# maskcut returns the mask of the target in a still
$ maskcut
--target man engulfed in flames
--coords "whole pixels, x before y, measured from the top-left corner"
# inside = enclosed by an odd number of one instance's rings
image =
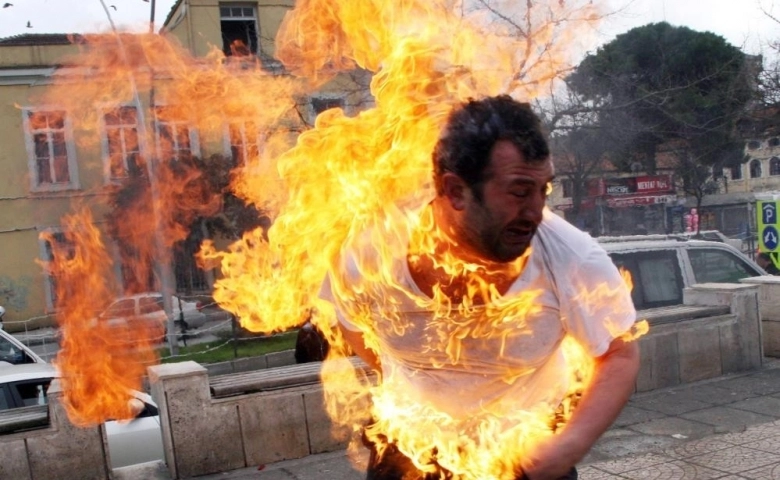
[[[639,355],[633,332],[636,318],[628,286],[603,249],[593,239],[544,207],[555,172],[540,122],[529,106],[505,95],[468,101],[453,110],[433,153],[434,198],[423,207],[408,212],[400,208],[344,246],[320,294],[334,303],[340,331],[356,353],[379,372],[380,381],[371,393],[373,418],[363,435],[371,450],[367,479],[495,478],[500,479],[576,479],[576,465],[615,419],[632,392],[639,365]]]

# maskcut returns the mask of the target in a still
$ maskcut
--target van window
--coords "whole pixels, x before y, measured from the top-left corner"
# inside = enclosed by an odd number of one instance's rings
[[[637,310],[680,304],[682,303],[682,295],[683,283],[677,251],[673,250],[644,251],[609,254],[615,265],[629,271],[633,280],[632,299]]]
[[[13,343],[2,335],[0,335],[0,362],[6,362],[13,365],[29,363],[35,363],[35,359],[28,355],[24,350]]]
[[[759,275],[759,273],[743,260],[731,252],[725,250],[705,248],[699,248],[695,249],[691,248],[689,251],[689,257],[694,274],[695,283],[738,283],[740,279]]]

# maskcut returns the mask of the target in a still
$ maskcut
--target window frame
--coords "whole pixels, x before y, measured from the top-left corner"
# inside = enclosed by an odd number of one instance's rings
[[[656,249],[625,250],[616,250],[608,251],[608,255],[616,266],[620,265],[628,270],[631,274],[633,282],[633,288],[631,294],[636,310],[642,310],[682,304],[683,300],[683,290],[685,286],[685,274],[681,257],[681,252],[676,248],[660,248]],[[639,270],[639,262],[645,260],[657,261],[662,256],[672,260],[673,270],[676,285],[679,295],[677,299],[669,300],[648,301],[646,297],[646,289]],[[615,256],[619,256],[618,261],[616,262]],[[654,259],[650,257],[659,257]]]
[[[45,306],[47,313],[56,312],[59,308],[56,303],[56,278],[52,275],[50,265],[53,259],[52,254],[53,250],[49,245],[49,241],[41,235],[38,236],[39,248],[39,255],[44,273],[44,284]],[[65,235],[66,231],[57,227],[51,227],[42,230],[54,236]]]
[[[728,282],[722,279],[704,279],[700,280],[697,276],[697,271],[694,267],[695,259],[695,255],[705,255],[714,252],[727,257],[733,262],[741,266],[744,271],[752,274],[743,278],[747,278],[760,275],[749,262],[737,255],[729,249],[716,247],[711,245],[706,246],[687,248],[687,260],[690,266],[691,275],[691,284],[708,283],[735,283],[740,281],[736,279],[732,282]],[[722,265],[722,261],[718,261],[717,264]]]
[[[247,145],[250,144],[245,140],[248,138],[247,129],[247,124],[251,122],[255,124],[256,131],[255,142],[257,149],[257,158],[261,158],[265,142],[267,138],[267,134],[264,130],[260,128],[260,123],[252,119],[244,118],[240,118],[226,123],[224,127],[223,141],[226,158],[231,158],[234,163],[233,167],[246,167],[248,155]],[[242,141],[241,148],[241,155],[234,157],[233,152],[233,138],[231,135],[231,128],[236,125],[240,127],[240,133]]]
[[[227,56],[233,56],[230,46],[227,43],[227,39],[223,31],[223,23],[228,22],[253,22],[254,26],[254,39],[248,38],[250,44],[246,46],[252,55],[256,55],[260,50],[260,38],[261,34],[257,8],[257,3],[237,2],[228,2],[222,3],[220,2],[218,6],[219,10],[220,36],[223,44],[222,52]],[[223,12],[225,8],[231,9],[238,8],[242,9],[249,8],[253,11],[251,17],[244,16],[244,12],[237,16],[230,15],[225,16]]]
[[[729,167],[729,175],[731,180],[740,181],[738,180],[743,180],[743,169],[742,171],[743,164],[738,164],[740,165],[736,165]],[[734,174],[736,173],[737,175]]]
[[[753,159],[749,162],[748,167],[750,178],[761,178],[763,174],[762,170],[762,164],[761,160],[757,159]],[[753,170],[755,165],[757,169]]]
[[[769,159],[769,175],[772,176],[776,176],[780,175],[780,158],[779,158],[775,156]]]
[[[111,129],[106,122],[106,115],[114,111],[124,108],[132,108],[136,110],[136,116],[135,131],[138,142],[138,154],[142,164],[147,157],[144,142],[143,134],[145,130],[144,126],[140,120],[139,107],[133,104],[120,104],[118,105],[107,105],[99,106],[101,153],[102,157],[104,184],[106,185],[118,183],[129,177],[130,173],[127,154],[123,158],[123,165],[126,175],[122,177],[113,177],[111,170],[111,163],[108,134]],[[123,148],[126,152],[126,147],[124,139],[122,140]],[[143,168],[142,175],[147,174]]]
[[[73,136],[73,127],[69,113],[66,109],[50,105],[27,106],[21,110],[28,164],[30,192],[47,192],[77,190],[81,188],[80,184],[75,144]],[[34,136],[29,118],[30,114],[56,112],[63,111],[63,133],[65,140],[65,152],[67,156],[69,182],[51,183],[38,183],[39,175]],[[48,141],[51,153],[53,146]]]
[[[189,147],[190,155],[194,157],[201,157],[198,131],[193,127],[193,122],[189,119],[176,120],[172,121],[168,120],[161,120],[158,114],[160,109],[169,108],[175,108],[165,104],[156,104],[153,110],[154,116],[154,134],[155,150],[158,158],[162,161],[168,161],[179,158],[178,156],[179,148],[174,149],[177,153],[168,158],[163,156],[163,151],[160,132],[161,125],[166,125],[173,128],[173,133],[172,135],[174,142],[178,144],[178,129],[183,126],[188,130]]]

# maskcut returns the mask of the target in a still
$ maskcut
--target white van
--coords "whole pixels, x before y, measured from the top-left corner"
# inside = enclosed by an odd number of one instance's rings
[[[633,281],[632,297],[637,310],[682,304],[683,300],[682,294],[683,288],[700,283],[737,283],[743,278],[766,275],[765,271],[749,258],[729,244],[715,241],[693,240],[682,237],[677,239],[652,236],[634,236],[625,238],[611,237],[596,238],[616,265],[629,271]]]
[[[0,329],[0,367],[10,365],[14,365],[34,363],[46,363],[38,355],[20,341],[4,330]]]

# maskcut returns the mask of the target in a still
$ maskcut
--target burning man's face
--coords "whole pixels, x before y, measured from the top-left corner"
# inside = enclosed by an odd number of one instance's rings
[[[485,173],[485,180],[482,185],[482,200],[480,201],[471,194],[466,197],[464,210],[459,222],[455,227],[458,239],[467,245],[472,252],[486,260],[498,262],[510,262],[522,255],[528,247],[541,221],[549,186],[554,174],[553,164],[549,159],[534,163],[527,163],[522,154],[511,142],[502,140],[496,143],[490,155],[490,162]]]

